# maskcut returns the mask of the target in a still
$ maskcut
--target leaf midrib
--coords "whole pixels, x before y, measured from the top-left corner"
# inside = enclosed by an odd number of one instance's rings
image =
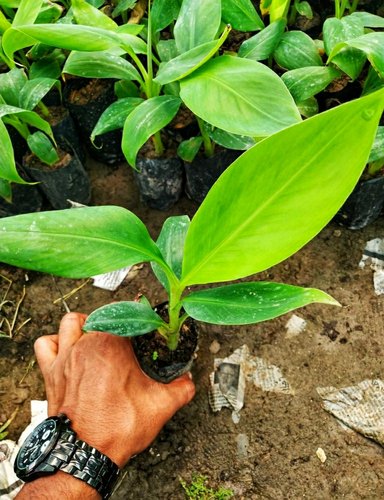
[[[46,231],[43,233],[35,231],[19,230],[5,230],[6,234],[16,234],[24,233],[30,235],[34,234],[43,237],[47,235],[55,236],[59,238],[66,239],[70,238],[74,240],[78,239],[95,241],[96,242],[98,241],[104,244],[110,243],[118,247],[133,249],[138,252],[148,256],[149,257],[156,257],[156,255],[147,251],[145,251],[141,248],[134,244],[128,245],[125,243],[121,243],[111,239],[103,238],[92,236],[88,236],[58,233],[56,232]],[[156,262],[162,262],[162,260],[157,257]],[[0,246],[1,248],[1,241]]]

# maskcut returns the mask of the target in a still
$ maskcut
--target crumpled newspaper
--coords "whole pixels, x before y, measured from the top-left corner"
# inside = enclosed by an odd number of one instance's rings
[[[31,422],[23,432],[20,437],[17,444],[13,441],[9,440],[0,441],[0,500],[11,500],[15,498],[24,483],[18,479],[14,472],[13,467],[14,461],[21,445],[34,428],[46,418],[47,418],[47,401],[39,401],[31,400]]]
[[[340,389],[333,387],[316,388],[323,401],[324,409],[333,415],[348,427],[379,443],[384,446],[384,381],[377,379],[373,380],[365,380],[354,386],[345,387]]]
[[[244,394],[246,381],[253,382],[253,384],[265,391],[270,391],[288,394],[295,394],[288,381],[283,376],[280,369],[274,365],[270,365],[261,358],[250,355],[249,349],[247,345],[243,345],[226,358],[216,358],[214,361],[214,371],[210,375],[210,381],[209,402],[213,412],[220,411],[223,407],[227,407],[233,410],[232,417],[234,423],[238,423],[240,417],[239,412],[244,404]]]
[[[363,256],[359,263],[359,268],[364,268],[366,264],[370,261],[370,268],[374,270],[373,280],[375,293],[378,295],[384,294],[384,239],[379,238],[375,238],[367,242],[363,252]]]

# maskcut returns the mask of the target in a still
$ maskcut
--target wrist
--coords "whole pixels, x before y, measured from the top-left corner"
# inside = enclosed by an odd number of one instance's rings
[[[134,453],[130,449],[129,444],[118,431],[115,425],[108,425],[105,419],[101,421],[104,423],[97,426],[91,424],[89,420],[78,416],[69,408],[63,407],[59,412],[65,414],[71,421],[70,427],[76,434],[76,438],[86,443],[108,457],[111,460],[121,469],[126,465]]]

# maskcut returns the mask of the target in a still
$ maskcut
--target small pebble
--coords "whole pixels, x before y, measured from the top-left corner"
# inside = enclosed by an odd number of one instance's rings
[[[211,344],[209,348],[209,349],[212,354],[217,354],[219,351],[221,347],[220,343],[216,340],[214,340]]]
[[[338,229],[334,231],[333,234],[335,237],[340,237],[342,233],[341,230]]]
[[[323,449],[319,447],[316,451],[316,454],[321,463],[325,463],[325,462],[327,459],[327,457]]]

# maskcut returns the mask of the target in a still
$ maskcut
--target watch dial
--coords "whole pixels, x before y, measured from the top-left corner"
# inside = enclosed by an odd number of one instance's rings
[[[29,466],[36,463],[45,456],[46,452],[51,450],[56,441],[56,432],[57,424],[55,420],[51,419],[47,419],[38,426],[35,429],[27,438],[21,448],[17,457],[17,466],[20,470],[24,470]]]

